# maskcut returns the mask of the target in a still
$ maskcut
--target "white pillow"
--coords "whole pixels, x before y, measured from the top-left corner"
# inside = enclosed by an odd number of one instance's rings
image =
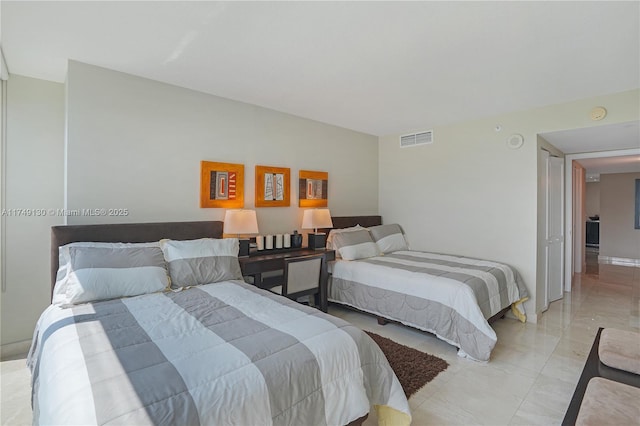
[[[157,243],[130,244],[122,243],[72,243],[59,248],[59,258],[60,264],[52,300],[53,304],[68,305],[137,295],[161,291],[169,287],[169,279],[163,254]]]
[[[382,254],[376,244],[373,240],[368,230],[364,229],[336,234],[333,241],[334,246],[344,260],[355,260],[378,256]]]
[[[333,245],[333,240],[335,236],[341,233],[347,232],[351,232],[361,230],[366,230],[366,228],[359,225],[359,224],[357,225],[352,227],[336,229],[332,229],[329,233],[327,237],[326,246],[327,249],[332,250],[336,250],[336,249]]]
[[[409,246],[403,231],[401,227],[397,224],[390,224],[386,225],[381,225],[368,228],[371,234],[371,235],[381,251],[386,254],[396,251],[405,250],[409,250]]]
[[[234,279],[243,279],[238,259],[239,243],[237,238],[214,239],[210,238],[180,241],[172,240],[161,240],[160,244],[169,268],[172,288],[200,285]]]

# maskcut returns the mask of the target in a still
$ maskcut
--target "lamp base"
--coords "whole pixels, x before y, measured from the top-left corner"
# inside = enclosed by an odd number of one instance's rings
[[[249,256],[250,240],[248,239],[239,239],[239,251],[238,256],[241,257],[247,257]]]
[[[317,233],[313,234],[312,233],[308,234],[308,248],[311,249],[317,250],[321,250],[325,249],[326,243],[326,234],[324,233]]]

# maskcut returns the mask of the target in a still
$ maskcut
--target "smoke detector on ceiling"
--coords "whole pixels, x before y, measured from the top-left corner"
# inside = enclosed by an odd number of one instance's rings
[[[598,107],[594,107],[590,112],[590,116],[591,120],[596,121],[597,121],[601,120],[605,118],[607,114],[607,110],[603,107],[599,106]]]

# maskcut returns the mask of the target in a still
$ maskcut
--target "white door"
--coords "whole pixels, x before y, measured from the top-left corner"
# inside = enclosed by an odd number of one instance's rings
[[[546,270],[547,272],[546,283],[547,302],[551,302],[562,298],[563,294],[564,264],[563,260],[564,250],[564,178],[564,163],[563,159],[552,156],[548,156],[547,178],[546,241]]]

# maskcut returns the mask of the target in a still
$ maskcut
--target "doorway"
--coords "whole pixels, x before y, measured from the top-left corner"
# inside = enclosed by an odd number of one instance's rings
[[[609,159],[620,157],[640,156],[640,149],[629,149],[576,154],[565,155],[565,164],[568,170],[565,174],[565,183],[568,188],[573,188],[572,197],[567,197],[566,204],[565,220],[567,229],[571,230],[567,235],[565,241],[565,256],[566,260],[565,273],[565,291],[571,291],[571,282],[574,271],[579,272],[585,271],[585,264],[578,265],[575,259],[575,247],[579,247],[582,252],[581,259],[585,260],[585,240],[584,236],[586,220],[583,212],[581,221],[575,219],[576,214],[573,201],[575,193],[573,168],[569,168],[575,161],[590,165],[586,169],[586,173],[601,159],[603,164]],[[604,166],[600,170],[601,173],[608,173],[625,172],[610,166]],[[581,269],[576,271],[578,267]]]
[[[564,271],[564,291],[571,291],[572,279],[575,267],[582,269],[582,263],[574,262],[574,247],[578,246],[582,248],[584,254],[583,220],[574,220],[574,170],[572,165],[574,160],[578,160],[586,168],[587,174],[595,164],[585,165],[588,160],[608,162],[618,160],[613,157],[640,156],[640,148],[638,144],[640,137],[640,120],[635,119],[631,121],[597,125],[587,127],[547,132],[539,134],[539,140],[545,141],[549,146],[565,155],[565,186],[567,190],[564,213],[565,218]],[[539,228],[539,254],[541,261],[544,235],[543,230]],[[620,173],[620,170],[612,171],[608,164],[601,169],[599,173]],[[538,286],[538,297],[542,298],[542,284]],[[542,188],[539,188],[539,201],[542,205]],[[540,161],[538,166],[541,173],[543,165]],[[539,208],[539,217],[543,213]],[[538,303],[538,309],[543,307]],[[582,241],[575,241],[578,237]],[[541,270],[538,275],[542,276]]]

